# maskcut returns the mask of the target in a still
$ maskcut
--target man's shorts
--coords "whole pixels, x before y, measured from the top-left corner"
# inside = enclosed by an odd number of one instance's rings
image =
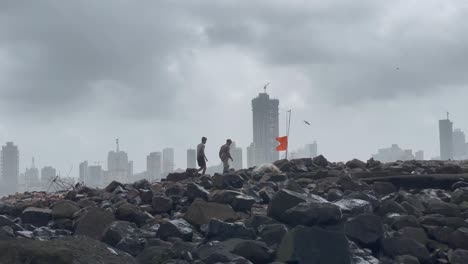
[[[197,158],[197,162],[199,166],[200,167],[206,167],[206,162],[204,157],[199,157]]]

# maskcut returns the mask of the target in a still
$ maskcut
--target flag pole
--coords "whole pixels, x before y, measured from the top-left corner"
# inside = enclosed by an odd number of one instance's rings
[[[288,159],[289,142],[290,129],[291,119],[292,112],[291,108],[288,112],[289,114],[287,128],[287,140],[288,142],[286,150],[286,157],[284,158]]]

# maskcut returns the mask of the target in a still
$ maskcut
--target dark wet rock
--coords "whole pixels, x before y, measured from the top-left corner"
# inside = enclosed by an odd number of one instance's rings
[[[153,208],[157,214],[166,213],[172,210],[173,206],[173,202],[172,199],[169,198],[164,196],[154,196],[152,199],[152,204]]]
[[[274,189],[272,187],[266,186],[268,187],[264,187],[259,191],[259,195],[263,202],[263,203],[268,204],[272,199],[275,193]]]
[[[123,184],[116,181],[112,181],[104,190],[107,192],[113,193],[111,192],[113,192],[119,187],[123,189],[125,186]]]
[[[53,205],[52,210],[52,218],[56,219],[63,218],[72,218],[74,214],[80,210],[80,207],[75,203],[71,201],[63,200],[65,201],[60,201]]]
[[[156,246],[151,246],[153,247],[148,247],[143,250],[136,258],[139,264],[164,264],[165,262],[170,260],[176,257],[175,253],[170,249],[172,248]]]
[[[231,204],[232,208],[237,211],[241,211],[245,212],[246,211],[250,211],[253,205],[255,204],[256,200],[252,197],[242,194],[240,194],[235,196]]]
[[[5,241],[0,241],[0,263],[11,264],[35,263],[40,264],[44,263],[65,264],[75,263],[98,264],[137,264],[137,262],[130,256],[118,250],[111,248],[105,244],[90,238],[84,237],[68,237],[70,238],[57,239],[49,241],[39,241],[26,239]]]
[[[175,182],[177,183],[172,182],[168,182],[168,184],[166,187],[164,194],[169,197],[174,196],[182,197],[185,193],[185,186],[181,183]]]
[[[197,198],[190,206],[184,216],[184,219],[193,225],[198,226],[209,223],[211,219],[215,218],[221,220],[221,221],[234,220],[238,218],[235,212],[230,205],[208,202],[198,199]]]
[[[335,224],[341,221],[342,215],[340,207],[334,204],[326,202],[305,202],[297,204],[295,207],[290,208],[284,212],[281,217],[286,224],[293,226],[299,225],[310,226],[318,224]]]
[[[425,227],[430,238],[442,243],[448,244],[450,237],[451,234],[455,231],[454,229],[449,227],[429,226],[425,226]]]
[[[345,198],[358,199],[362,200],[367,201],[371,204],[374,210],[380,206],[381,202],[378,198],[371,194],[363,192],[353,192],[348,194],[347,195],[346,193]]]
[[[1,226],[0,229],[0,241],[5,240],[7,240],[15,238],[15,233],[14,231],[11,227],[7,226]]]
[[[344,198],[344,199],[338,201],[334,203],[336,205],[341,209],[343,213],[353,215],[355,215],[367,213],[372,213],[373,209],[372,204],[367,201],[359,199]]]
[[[48,223],[52,218],[52,210],[48,209],[39,208],[31,207],[27,207],[23,212],[21,217],[22,221],[22,223],[27,224],[32,224],[36,226],[46,226]]]
[[[320,167],[327,167],[329,163],[327,159],[322,155],[320,155],[312,159],[313,164],[314,164]]]
[[[247,240],[234,238],[235,239],[230,239],[223,242],[227,250],[232,253],[243,257],[249,260],[253,263],[260,263],[258,264],[267,263],[271,263],[274,257],[274,253],[264,242],[251,240]]]
[[[115,220],[114,214],[108,211],[98,208],[90,208],[76,220],[75,225],[75,235],[82,235],[87,236],[93,238],[100,241],[103,237],[107,229]]]
[[[278,220],[283,220],[282,216],[285,211],[295,206],[300,203],[308,201],[305,195],[284,189],[277,192],[269,203],[268,208],[267,215]]]
[[[459,228],[452,233],[449,238],[449,244],[452,248],[456,248],[468,250],[468,228],[462,227],[463,228]]]
[[[206,189],[199,185],[195,183],[188,183],[187,185],[186,196],[190,199],[203,198],[201,199],[208,200],[208,197],[209,193]]]
[[[392,183],[388,182],[374,182],[373,187],[374,192],[382,196],[397,192],[397,188]]]
[[[392,200],[387,200],[382,202],[377,212],[379,215],[384,216],[388,214],[399,214],[403,215],[407,214],[407,212],[401,205],[396,202]]]
[[[467,227],[468,229],[468,223],[465,219],[458,217],[445,217],[441,215],[426,215],[424,216],[423,216],[418,219],[420,223],[420,224],[424,225],[435,226],[441,226],[439,227],[445,226],[457,229],[461,227]]]
[[[446,164],[436,169],[436,172],[440,174],[455,174],[462,173],[463,170],[462,169],[459,165],[453,164]]]
[[[328,201],[333,202],[337,201],[343,198],[343,193],[342,191],[338,189],[333,188],[329,190],[328,190],[326,198]]]
[[[370,186],[364,182],[354,179],[350,176],[342,176],[338,178],[339,179],[335,182],[343,188],[343,190],[354,191],[365,191],[373,189]]]
[[[429,239],[424,229],[423,228],[413,227],[403,227],[405,228],[401,228],[398,232],[398,236],[400,237],[413,239],[418,242],[424,245],[429,241]]]
[[[277,256],[277,261],[292,263],[304,263],[317,264],[321,263],[334,264],[346,264],[351,263],[351,257],[347,240],[343,233],[327,230],[317,227],[311,227],[297,226],[286,234],[281,243],[278,249]]]
[[[351,169],[359,168],[362,169],[366,169],[367,165],[366,163],[362,161],[357,159],[354,159],[347,162],[346,161],[346,166]]]
[[[405,215],[391,214],[386,216],[386,223],[388,223],[393,229],[398,230],[407,227],[420,227],[420,224],[417,218],[411,215]]]
[[[403,256],[399,256],[395,257],[395,264],[418,264],[420,263],[418,259],[418,258],[415,257],[410,255],[401,255]]]
[[[451,264],[464,264],[468,263],[468,250],[456,249],[458,250],[456,250],[449,252],[448,257],[449,260]]]
[[[186,180],[190,178],[190,174],[185,172],[181,172],[181,173],[176,172],[174,173],[169,173],[166,178],[167,181],[176,182],[182,181]]]
[[[423,215],[423,213],[415,207],[406,201],[405,201],[400,204],[408,214],[412,215],[416,217],[419,217]]]
[[[382,244],[383,250],[385,254],[389,256],[394,258],[398,256],[405,255],[410,255],[416,257],[421,262],[426,263],[430,261],[430,254],[426,247],[414,240],[409,238],[404,238],[394,237],[392,238],[384,238]]]
[[[271,182],[278,183],[286,181],[288,178],[286,174],[268,173],[270,174],[265,174],[261,177],[260,182],[264,182],[263,183],[267,182]]]
[[[199,258],[202,262],[206,264],[227,263],[237,263],[236,260],[238,261],[244,259],[244,258],[234,254],[230,252],[226,245],[217,241],[204,244],[198,248],[196,252]]]
[[[460,216],[460,209],[457,205],[437,200],[429,200],[431,201],[427,201],[427,206],[426,206],[428,214],[438,214],[450,217],[455,217]]]
[[[2,227],[6,226],[11,228],[15,231],[20,231],[24,230],[24,228],[20,226],[20,225],[16,223],[11,219],[8,217],[4,215],[0,215],[0,227]]]
[[[462,187],[464,188],[459,188],[455,190],[452,194],[451,198],[451,202],[455,204],[460,204],[464,202],[468,202],[468,187]]]
[[[284,236],[288,231],[288,230],[285,225],[281,224],[269,224],[265,225],[262,225],[259,229],[259,235],[262,241],[264,241],[267,245],[271,246],[275,245],[279,245],[282,240]]]
[[[217,219],[211,219],[208,225],[208,228],[206,236],[207,239],[214,240],[222,241],[231,238],[251,239],[255,239],[256,235],[254,229],[247,228],[242,222],[229,223],[221,221]]]
[[[138,236],[139,231],[137,229],[136,225],[133,223],[122,221],[117,221],[112,223],[106,231],[102,241],[107,244],[125,252],[135,256],[141,252],[144,248],[146,244],[146,240]]]
[[[379,241],[383,237],[384,231],[383,223],[379,217],[372,214],[362,214],[355,217],[349,219],[345,224],[345,233],[348,238],[358,243],[366,245],[370,245],[375,243]]]
[[[185,241],[192,241],[193,231],[192,227],[189,223],[182,219],[168,220],[167,219],[161,223],[159,228],[157,232],[157,236],[162,239],[166,240],[171,237],[176,237],[181,239]]]
[[[263,215],[252,215],[250,218],[245,221],[246,226],[250,227],[256,230],[258,230],[261,226],[266,225],[274,224],[278,224],[280,223],[276,220],[267,216]]]

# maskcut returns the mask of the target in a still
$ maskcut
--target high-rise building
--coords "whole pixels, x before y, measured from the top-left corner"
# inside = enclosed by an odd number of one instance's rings
[[[2,179],[1,184],[3,188],[0,192],[5,194],[10,193],[14,193],[18,191],[19,166],[19,152],[18,147],[13,144],[13,142],[7,142],[7,144],[2,147],[1,158],[1,173]]]
[[[393,145],[389,148],[385,148],[379,149],[377,154],[372,155],[373,158],[380,161],[385,162],[393,162],[399,160],[412,160],[416,158],[413,154],[411,149],[405,149],[407,150],[402,149],[396,144],[391,144]]]
[[[161,178],[162,155],[161,152],[151,152],[147,157],[147,171],[146,176],[149,181],[159,181]]]
[[[418,160],[424,160],[424,151],[420,150],[420,151],[415,152],[415,159]]]
[[[277,145],[276,138],[279,134],[279,100],[275,99],[270,99],[269,95],[266,92],[258,94],[260,95],[252,100],[253,122],[253,141],[255,148],[255,165],[259,165],[265,163],[270,163],[279,159],[279,155],[275,148]]]
[[[196,150],[194,149],[188,149],[187,152],[187,168],[196,168],[197,166],[196,162],[197,156]]]
[[[88,161],[83,161],[85,162],[80,163],[79,168],[79,182],[87,184],[88,182]]]
[[[42,189],[45,191],[51,191],[50,187],[52,186],[53,182],[57,175],[56,169],[50,166],[46,166],[41,169],[41,177]]]
[[[113,181],[117,181],[123,183],[128,183],[129,166],[129,162],[127,153],[119,149],[119,141],[117,138],[116,143],[116,151],[110,151],[108,154],[108,170],[104,179],[103,185],[106,185]]]
[[[247,147],[247,167],[250,168],[256,166],[255,157],[255,148],[254,143],[251,143],[250,146]]]
[[[127,179],[129,179],[133,177],[134,171],[134,165],[133,161],[129,161],[128,163],[127,174]]]
[[[35,161],[33,157],[32,159],[32,163],[30,168],[27,168],[24,174],[24,178],[25,188],[26,191],[40,191],[41,189],[41,182],[39,176],[39,172],[38,168],[35,167]]]
[[[464,159],[466,154],[466,140],[465,133],[460,129],[455,129],[453,132],[453,158],[459,160]]]
[[[162,177],[165,178],[168,174],[173,172],[174,170],[174,149],[172,148],[167,148],[163,149],[163,161],[162,163],[163,173]]]
[[[243,168],[243,161],[242,148],[236,146],[235,142],[234,141],[231,145],[230,150],[231,155],[234,161],[232,163],[230,167],[236,169],[234,170],[239,170]]]
[[[102,187],[103,185],[103,180],[104,174],[101,166],[99,165],[88,166],[88,181],[87,185],[90,187]]]
[[[439,120],[439,124],[440,146],[440,156],[441,160],[446,160],[453,159],[453,124],[448,118],[443,120]]]
[[[318,146],[316,141],[315,141],[311,144],[307,144],[305,147],[305,152],[306,158],[313,158],[317,156],[318,154]]]

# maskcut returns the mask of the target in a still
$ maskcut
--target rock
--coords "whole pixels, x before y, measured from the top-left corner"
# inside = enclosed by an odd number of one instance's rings
[[[410,255],[416,257],[421,262],[425,263],[429,262],[430,258],[430,254],[424,245],[422,245],[413,239],[393,237],[394,238],[384,238],[383,240],[382,247],[385,254],[389,256],[394,258],[398,256],[405,255]]]
[[[75,203],[71,201],[64,200],[58,202],[53,205],[52,210],[52,218],[56,219],[65,218],[72,218],[74,214],[80,210],[80,207]]]
[[[139,238],[137,228],[135,224],[130,222],[122,221],[117,221],[112,223],[106,231],[102,241],[109,245],[132,255],[135,256],[142,252],[146,244],[146,242],[143,238]]]
[[[362,200],[367,201],[371,204],[374,210],[380,206],[381,205],[381,201],[376,197],[375,196],[368,193],[362,192],[353,192],[348,194],[347,195],[346,193],[345,198],[358,199]]]
[[[288,231],[288,230],[285,225],[281,224],[270,224],[266,225],[262,225],[259,229],[259,235],[262,241],[263,241],[269,246],[279,245],[281,242],[284,236]]]
[[[172,210],[173,206],[173,202],[170,198],[163,196],[154,196],[152,200],[152,204],[153,208],[157,214],[166,213]]]
[[[451,251],[449,252],[448,257],[449,260],[451,264],[464,264],[468,263],[468,252],[467,250],[457,249],[458,250]]]
[[[215,218],[223,221],[234,220],[238,218],[238,217],[232,207],[228,205],[216,203],[207,202],[199,199],[196,199],[190,206],[184,216],[184,219],[193,225],[198,226],[209,223],[211,219]]]
[[[382,216],[384,216],[388,214],[396,214],[405,215],[408,213],[407,212],[401,205],[396,202],[392,200],[387,200],[383,202],[382,203],[377,211],[378,214]]]
[[[416,217],[419,217],[423,215],[424,214],[415,207],[406,201],[405,201],[400,204],[408,214],[412,215]]]
[[[413,256],[407,255],[403,255],[401,256],[397,256],[395,259],[395,264],[418,264],[420,263],[418,259],[419,258],[417,258]]]
[[[126,203],[122,203],[117,209],[115,213],[116,218],[120,220],[126,221],[133,222],[140,209],[138,206],[132,204]]]
[[[242,188],[243,185],[245,180],[239,175],[231,173],[227,173],[229,174],[222,174],[224,175],[219,174],[215,174],[212,178],[214,187],[218,189],[224,189],[229,187],[234,188]]]
[[[175,172],[173,173],[169,173],[166,178],[167,181],[176,182],[178,182],[186,180],[190,178],[190,175],[188,173],[184,172]]]
[[[463,249],[468,250],[468,228],[462,227],[460,228],[459,228],[452,233],[449,238],[449,244],[452,248],[459,249]]]
[[[331,203],[325,202],[303,202],[285,211],[285,212],[281,217],[284,222],[292,226],[301,225],[307,226],[328,224],[335,224],[341,221],[342,215],[340,208],[336,205]]]
[[[15,238],[15,234],[13,229],[11,227],[7,226],[4,226],[0,227],[0,241],[5,240],[7,240]]]
[[[239,261],[245,258],[243,258],[230,252],[226,246],[222,242],[214,241],[216,242],[211,242],[204,244],[198,248],[197,247],[196,253],[201,261],[205,264],[228,263],[251,263],[249,262],[234,262]]]
[[[253,205],[255,204],[256,200],[252,197],[242,194],[238,195],[236,195],[233,199],[232,203],[231,204],[232,208],[237,211],[241,211],[243,212],[250,211]]]
[[[331,202],[334,202],[339,200],[343,198],[343,193],[342,191],[338,189],[333,188],[329,190],[328,190],[326,199]]]
[[[334,203],[336,205],[341,209],[343,213],[354,215],[362,214],[367,213],[372,213],[373,209],[371,204],[367,201],[359,199],[355,199],[346,198]]]
[[[341,186],[343,190],[352,191],[362,191],[371,190],[371,186],[361,181],[353,179],[352,177],[348,176],[340,176],[336,182],[336,183]]]
[[[21,227],[21,226],[17,224],[12,220],[6,216],[2,215],[0,215],[0,227],[2,227],[6,226],[11,228],[15,231],[21,231],[25,229]]]
[[[312,163],[320,167],[327,167],[329,163],[327,159],[322,155],[320,155],[318,156],[313,158]]]
[[[401,228],[398,232],[398,236],[400,237],[413,239],[423,245],[425,245],[429,240],[429,239],[424,229],[423,228],[413,227],[403,227],[405,228]]]
[[[104,190],[111,193],[115,191],[118,187],[124,188],[125,186],[123,184],[116,181],[112,181]]]
[[[157,236],[162,239],[166,240],[171,237],[176,237],[181,239],[185,241],[192,241],[193,232],[192,227],[189,223],[182,219],[176,219],[174,220],[166,220],[161,223],[159,228],[157,232]]]
[[[345,224],[345,233],[348,238],[355,242],[365,245],[369,245],[374,244],[379,241],[383,237],[384,231],[383,223],[379,217],[375,215],[371,214],[362,214],[355,217],[349,219]]]
[[[39,208],[31,207],[27,207],[23,212],[21,218],[23,223],[26,224],[32,224],[36,226],[46,226],[48,223],[52,218],[52,210],[48,209]]]
[[[44,263],[63,264],[77,263],[96,264],[137,264],[137,262],[130,256],[118,250],[111,248],[105,244],[90,238],[84,237],[67,237],[69,238],[57,239],[49,241],[40,241],[25,239],[5,241],[0,241],[0,262],[5,264],[36,263],[40,264]]]
[[[430,238],[442,243],[447,244],[448,244],[450,239],[450,235],[455,231],[453,228],[447,227],[430,226],[426,226],[427,232]]]
[[[279,224],[279,222],[267,216],[263,215],[257,215],[255,214],[245,221],[246,226],[253,228],[256,230],[258,230],[261,226],[265,225],[274,224]]]
[[[235,239],[230,239],[223,242],[227,250],[232,253],[243,257],[249,260],[253,263],[257,263],[261,264],[265,263],[271,263],[274,257],[274,252],[263,242],[251,240],[246,240],[234,238]]]
[[[176,257],[175,254],[170,248],[157,246],[152,246],[154,247],[148,247],[143,250],[137,257],[136,260],[137,260],[139,264],[163,264],[172,259]]]
[[[221,221],[217,219],[211,219],[208,225],[208,230],[206,235],[206,239],[222,241],[231,238],[254,239],[256,238],[255,230],[246,227],[243,223],[239,222],[233,223],[228,223]]]
[[[154,195],[153,191],[148,189],[142,189],[144,190],[140,190],[140,196],[143,202],[143,203],[148,204],[152,204],[152,199]]]
[[[367,166],[367,164],[366,163],[362,161],[357,159],[353,159],[353,160],[347,162],[346,165],[348,168],[352,169],[359,168],[365,170]]]
[[[305,195],[291,191],[282,189],[275,194],[273,198],[270,202],[268,206],[267,214],[268,216],[281,221],[283,213],[287,210],[293,207],[302,202],[306,202],[307,198]]]
[[[450,217],[455,217],[460,216],[460,209],[457,205],[437,200],[429,200],[426,207],[429,214],[438,214]]]
[[[392,215],[387,215],[386,222],[391,225],[394,229],[398,230],[407,227],[421,227],[417,218],[411,215],[406,215],[390,214]]]
[[[98,208],[90,208],[82,215],[76,220],[75,225],[75,235],[82,235],[90,237],[100,241],[103,237],[107,229],[115,220],[114,214],[106,210]]]
[[[188,183],[187,185],[186,196],[190,199],[194,200],[196,198],[200,198],[205,200],[209,200],[208,199],[209,192],[206,189],[199,185],[195,183]]]
[[[279,247],[277,254],[277,260],[283,262],[303,263],[314,264],[326,263],[329,264],[347,264],[351,263],[351,258],[347,240],[343,233],[327,230],[317,227],[311,227],[297,226],[286,234]]]
[[[268,187],[263,187],[259,192],[260,197],[263,201],[263,203],[268,204],[272,199],[275,193],[274,189],[272,187],[266,186]]]
[[[374,192],[382,196],[385,196],[389,194],[397,192],[397,188],[392,183],[388,182],[374,182],[373,187]]]
[[[468,202],[468,187],[463,187],[465,188],[460,188],[456,190],[452,193],[451,199],[451,203],[458,204],[458,205],[464,202]]]

